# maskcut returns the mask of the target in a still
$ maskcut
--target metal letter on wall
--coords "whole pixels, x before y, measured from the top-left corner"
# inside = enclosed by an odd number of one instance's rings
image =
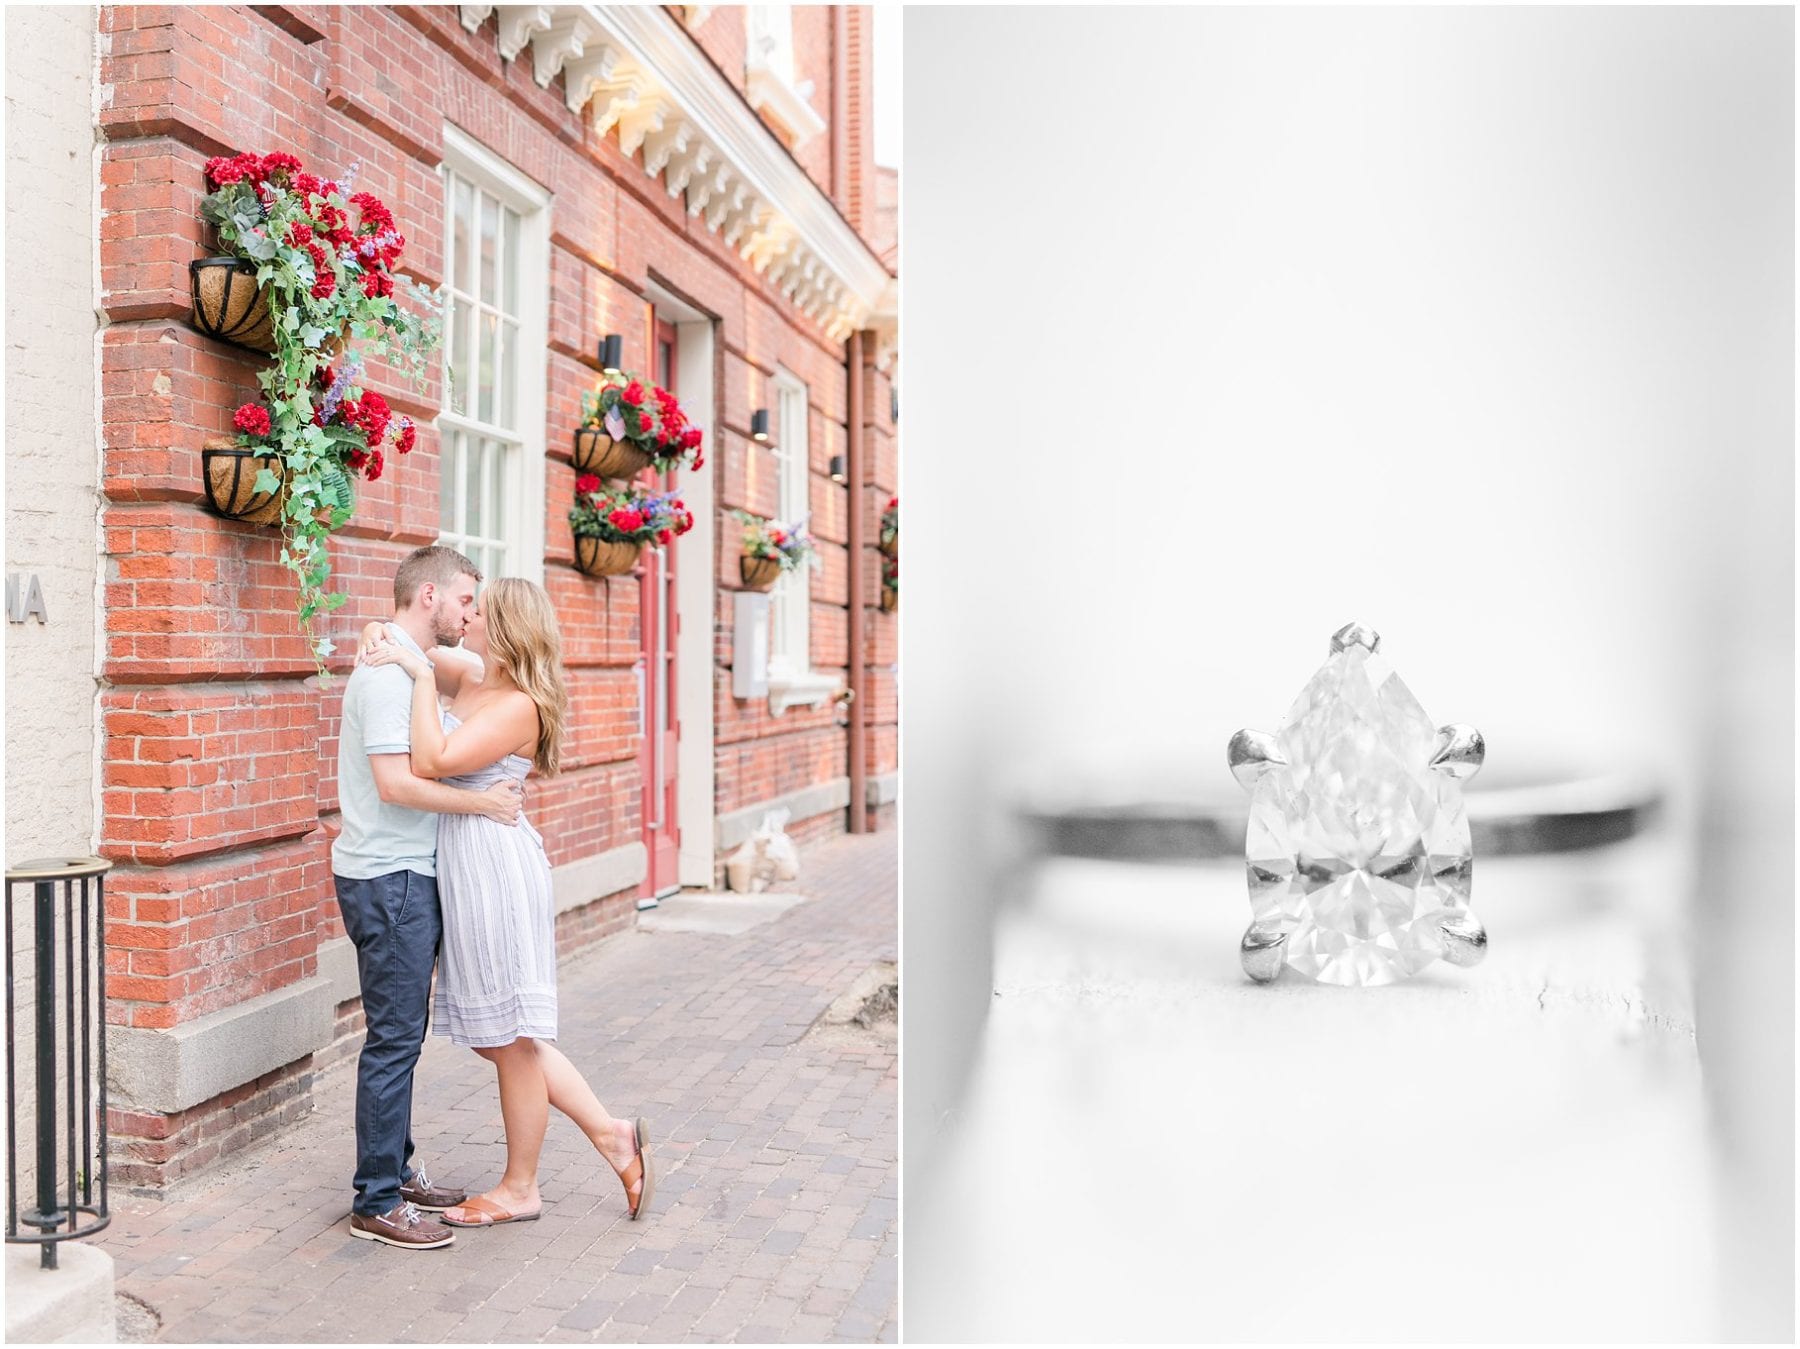
[[[40,624],[47,623],[47,609],[38,576],[34,574],[9,573],[6,580],[6,604],[8,621],[12,623],[24,623],[28,617],[35,617]]]
[[[770,597],[764,593],[741,591],[736,593],[734,603],[733,674],[733,696],[740,699],[761,697],[767,694],[770,629]]]

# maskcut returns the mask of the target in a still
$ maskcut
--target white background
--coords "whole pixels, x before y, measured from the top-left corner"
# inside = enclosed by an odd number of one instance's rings
[[[1696,928],[1698,1034],[1722,1166],[1758,1176],[1753,1194],[1723,1183],[1726,1330],[1792,1336],[1793,26],[1791,10],[911,10],[907,13],[904,385],[906,1162],[909,1206],[936,1155],[989,1000],[1000,795],[1042,757],[1224,780],[1223,745],[1236,727],[1275,723],[1346,620],[1367,621],[1430,716],[1481,726],[1491,774],[1646,764],[1665,776]]]

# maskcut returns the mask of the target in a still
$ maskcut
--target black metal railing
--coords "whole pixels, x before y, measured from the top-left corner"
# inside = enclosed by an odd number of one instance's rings
[[[7,1049],[6,1061],[9,1127],[7,1243],[41,1243],[43,1268],[57,1267],[57,1242],[91,1235],[108,1225],[104,874],[113,865],[101,858],[33,860],[8,868],[6,921]],[[21,887],[30,886],[34,967],[31,1022],[35,1068],[32,1129],[20,1130],[18,1055],[20,1029],[15,979],[15,927]],[[35,1187],[35,1208],[20,1212],[20,1146],[29,1138],[35,1149],[29,1182]]]

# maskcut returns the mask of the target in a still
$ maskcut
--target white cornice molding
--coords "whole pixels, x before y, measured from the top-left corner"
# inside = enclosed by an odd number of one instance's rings
[[[836,342],[879,315],[893,280],[879,259],[671,15],[659,6],[563,5],[462,5],[461,22],[471,33],[498,12],[501,55],[510,61],[532,47],[535,81],[546,88],[562,73],[571,112],[588,109],[598,135],[617,131],[622,152],[633,157],[642,149],[645,172],[662,181],[670,197],[684,197],[689,212],[765,275],[802,311],[816,318]]]

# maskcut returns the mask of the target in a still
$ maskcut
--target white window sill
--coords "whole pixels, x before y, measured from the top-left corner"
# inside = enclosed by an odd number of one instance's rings
[[[812,672],[781,672],[771,668],[767,678],[767,684],[771,715],[780,716],[791,707],[801,706],[814,707],[828,701],[840,687],[840,681],[836,677]]]
[[[793,136],[793,148],[797,150],[826,129],[826,122],[809,104],[804,93],[787,82],[772,68],[751,60],[746,67],[746,97],[751,107],[770,116]]]

